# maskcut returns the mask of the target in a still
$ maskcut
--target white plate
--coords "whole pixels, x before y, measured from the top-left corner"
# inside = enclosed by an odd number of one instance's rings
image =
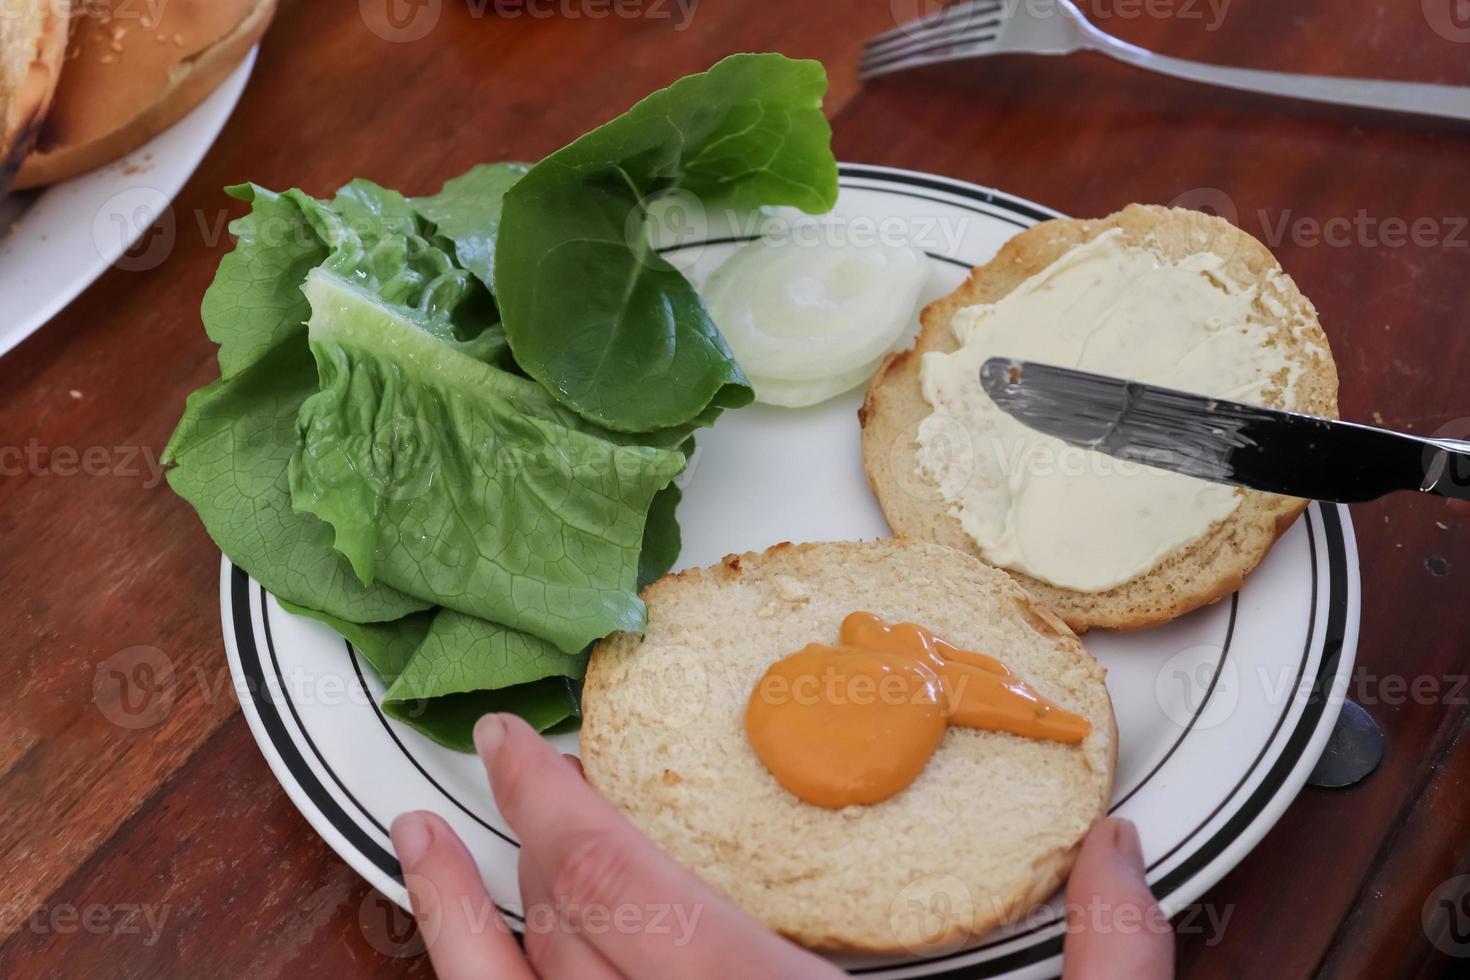
[[[179,231],[166,209],[213,143],[237,103],[257,55],[253,48],[232,74],[184,118],[123,159],[98,170],[37,192],[22,192],[0,200],[0,330],[0,356],[10,350],[44,324],[121,257],[123,267],[140,271],[161,265]],[[160,237],[135,255],[123,258],[129,247],[163,215]]]
[[[1344,508],[1314,505],[1283,537],[1239,594],[1163,627],[1129,634],[1093,632],[1084,643],[1105,664],[1121,735],[1113,811],[1138,823],[1154,892],[1171,914],[1196,899],[1248,853],[1291,802],[1326,744],[1350,674],[1358,632],[1359,584],[1355,540]],[[522,912],[516,877],[517,844],[495,808],[477,759],[441,748],[375,709],[383,688],[339,637],[319,623],[289,615],[227,559],[220,580],[224,635],[243,710],[273,771],[306,818],[342,856],[380,890],[403,905],[407,901],[386,829],[398,812],[426,807],[444,815],[476,854],[488,885],[514,923]],[[784,541],[869,538],[889,533],[861,471],[855,393],[802,412],[756,407],[726,414],[701,443],[679,516],[685,533],[680,567],[711,564],[724,555]],[[975,185],[904,171],[845,165],[839,215],[906,227],[935,260],[927,299],[950,291],[970,267],[984,262],[1015,232],[1055,212]],[[844,961],[849,970],[869,976],[1055,976],[1059,969],[1060,929],[1052,908],[965,951],[925,959]],[[699,277],[733,247],[728,234],[669,254]],[[576,751],[576,735],[558,737],[562,750]]]

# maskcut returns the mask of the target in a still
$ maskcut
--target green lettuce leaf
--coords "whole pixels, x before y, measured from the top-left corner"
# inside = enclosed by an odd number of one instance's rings
[[[676,516],[677,508],[682,499],[682,488],[672,482],[655,496],[648,514],[638,568],[638,591],[670,572],[676,562],[682,547],[682,536]],[[692,435],[684,440],[681,450],[687,461],[695,452],[695,442]]]
[[[363,585],[344,558],[332,548],[332,530],[316,518],[293,511],[288,476],[300,406],[317,387],[315,366],[306,343],[304,321],[311,311],[298,286],[282,288],[281,280],[296,276],[327,256],[326,249],[297,205],[290,199],[249,185],[231,192],[253,202],[252,212],[230,226],[240,239],[204,298],[202,314],[208,334],[219,343],[222,378],[190,395],[182,417],[162,456],[171,488],[194,506],[211,537],[227,555],[276,596],[356,621],[392,620],[429,604],[383,585]]]
[[[229,224],[229,231],[238,238],[236,247],[222,259],[214,280],[205,292],[201,314],[207,335],[219,346],[218,357],[222,378],[229,378],[249,368],[284,343],[304,340],[307,307],[298,287],[309,270],[324,261],[330,252],[295,200],[249,183],[226,188],[228,195],[252,204],[250,212]]]
[[[678,505],[682,498],[682,489],[671,483],[656,495],[650,508],[645,529],[642,549],[639,555],[637,583],[639,591],[669,572],[677,560],[681,545],[681,533],[675,514]]]
[[[363,582],[380,580],[408,593],[542,638],[571,653],[614,630],[641,630],[647,613],[634,593],[646,515],[655,495],[685,466],[682,452],[608,438],[560,406],[539,384],[467,357],[422,329],[415,316],[323,268],[310,272],[303,288],[313,309],[308,329],[322,389],[301,407],[301,442],[291,464],[292,499],[297,509],[315,515],[335,528],[335,547],[350,560]]]
[[[440,697],[444,695],[505,688],[551,677],[581,678],[585,673],[587,658],[585,651],[570,655],[533,636],[444,608],[439,612],[427,634],[392,683],[385,698],[389,701],[409,702]]]
[[[281,607],[292,614],[310,617],[329,626],[362,654],[385,684],[390,684],[399,676],[427,635],[439,611],[433,608],[412,613],[392,621],[369,623],[358,623],[276,597]]]
[[[473,725],[487,712],[508,712],[522,716],[541,732],[581,717],[573,678],[580,678],[585,670],[585,657],[569,657],[534,638],[446,610],[421,611],[392,622],[361,624],[282,600],[286,611],[316,619],[334,629],[362,654],[390,690],[382,705],[385,713],[412,726],[442,744],[461,751],[473,751]]]
[[[384,701],[384,714],[411,725],[439,743],[461,752],[474,752],[473,729],[476,722],[487,713],[511,713],[520,716],[539,731],[549,734],[575,729],[580,720],[580,698],[577,684],[566,677],[550,677],[506,688],[445,695],[423,702]]]
[[[504,195],[530,168],[524,163],[505,162],[479,165],[462,175],[445,182],[439,194],[411,199],[410,204],[419,215],[433,223],[441,234],[453,241],[456,256],[463,267],[473,273],[494,293],[493,266]]]
[[[520,367],[582,416],[607,428],[636,432],[686,424],[711,406],[736,407],[752,401],[750,388],[691,283],[652,248],[644,223],[649,203],[672,193],[688,193],[704,205],[746,210],[763,205],[791,205],[813,213],[830,210],[837,197],[837,169],[829,145],[831,131],[820,109],[827,79],[820,63],[769,55],[732,55],[705,72],[683,78],[536,164],[504,196],[494,256],[494,288],[510,344]]]

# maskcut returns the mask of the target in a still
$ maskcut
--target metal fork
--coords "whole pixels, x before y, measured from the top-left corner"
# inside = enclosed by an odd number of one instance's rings
[[[1058,55],[1084,50],[1095,51],[1139,68],[1179,78],[1241,90],[1336,104],[1470,121],[1470,87],[1319,76],[1217,66],[1161,55],[1111,37],[1091,24],[1069,0],[974,0],[948,7],[872,38],[863,49],[859,74],[864,79],[932,63],[1010,53]]]

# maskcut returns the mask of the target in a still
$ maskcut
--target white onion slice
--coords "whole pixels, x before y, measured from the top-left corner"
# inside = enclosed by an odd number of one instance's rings
[[[866,383],[872,376],[882,360],[882,356],[851,371],[821,379],[808,381],[794,381],[748,376],[754,390],[756,401],[774,406],[795,408],[811,406],[827,400]]]
[[[740,247],[710,275],[703,293],[710,313],[747,375],[770,382],[836,382],[843,378],[843,391],[857,383],[845,380],[881,357],[912,327],[917,301],[928,275],[927,258],[917,249],[885,244],[870,237],[848,238],[829,225],[834,234],[760,239]]]

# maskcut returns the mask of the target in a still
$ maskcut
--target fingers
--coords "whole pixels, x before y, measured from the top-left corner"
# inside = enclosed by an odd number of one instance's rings
[[[402,814],[391,824],[391,837],[403,870],[414,913],[439,980],[479,980],[485,976],[528,979],[533,977],[519,948],[485,888],[476,865],[463,843],[443,819],[431,813],[420,811]]]
[[[552,980],[571,978],[578,980],[620,980],[621,974],[576,930],[566,920],[566,910],[555,901],[545,872],[524,852],[519,861],[519,878],[522,900],[526,914],[525,933],[526,954],[538,976]]]
[[[1067,933],[1064,949],[1063,980],[1109,980],[1116,977],[1128,977],[1132,980],[1168,980],[1173,974],[1173,931],[1157,905],[1146,881],[1143,854],[1137,830],[1131,821],[1116,818],[1099,821],[1088,834],[1069,878],[1066,895]]]
[[[566,922],[621,973],[642,978],[743,975],[758,976],[767,968],[771,975],[835,975],[822,960],[782,940],[719,895],[643,837],[525,722],[512,716],[490,715],[479,722],[474,734],[500,810],[522,840],[522,859],[544,874],[547,900],[563,909]]]

